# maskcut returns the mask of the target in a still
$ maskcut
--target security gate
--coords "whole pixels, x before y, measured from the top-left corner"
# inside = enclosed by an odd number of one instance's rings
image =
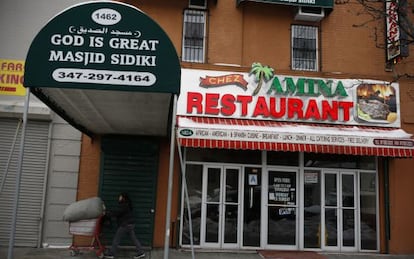
[[[102,165],[100,181],[100,195],[104,201],[108,209],[116,208],[118,200],[118,193],[127,192],[133,203],[133,211],[136,222],[136,234],[143,246],[152,247],[156,192],[156,186],[158,171],[158,163],[159,145],[156,140],[135,138],[115,137],[111,138],[104,138],[102,141]],[[104,228],[104,237],[109,244],[112,238],[115,230],[116,223],[111,227]],[[129,245],[126,241],[130,241],[127,236],[122,244]]]
[[[26,127],[25,148],[20,185],[20,193],[15,236],[15,246],[37,247],[39,243],[43,211],[45,183],[47,170],[49,143],[49,128],[50,122],[29,120]],[[18,127],[18,119],[12,119],[0,118],[0,181],[4,178],[4,185],[0,197],[0,244],[7,244],[9,239],[11,218],[12,218],[14,202],[14,195],[16,184],[17,163],[19,154],[19,149],[21,134],[21,129],[19,130],[10,161],[7,176],[6,173],[6,167],[10,153],[12,149],[15,134]]]

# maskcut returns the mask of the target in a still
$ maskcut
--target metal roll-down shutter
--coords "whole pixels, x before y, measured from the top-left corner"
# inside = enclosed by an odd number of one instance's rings
[[[15,246],[37,247],[40,234],[41,219],[44,199],[44,192],[48,158],[49,138],[49,128],[50,122],[44,121],[33,121],[29,120],[26,128],[25,145],[20,186],[20,191],[16,230],[15,235]],[[19,151],[21,135],[21,124],[15,143],[14,149],[12,149],[19,123],[19,119],[0,118],[0,185],[4,181],[4,185],[0,195],[0,244],[7,244],[9,240],[13,212],[16,183],[16,174],[18,166]],[[11,151],[12,153],[10,164],[8,162]],[[8,173],[5,172],[8,163]]]

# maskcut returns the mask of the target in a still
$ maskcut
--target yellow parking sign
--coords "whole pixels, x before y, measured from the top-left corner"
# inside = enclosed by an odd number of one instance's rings
[[[0,59],[0,95],[13,95],[22,96],[26,95],[26,90],[23,85],[24,75],[24,61],[18,60]]]

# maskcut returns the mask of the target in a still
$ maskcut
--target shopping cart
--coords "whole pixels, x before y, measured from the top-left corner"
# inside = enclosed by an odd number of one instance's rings
[[[87,236],[92,237],[92,240],[90,246],[83,247],[79,247],[75,245],[72,245],[69,247],[71,256],[75,256],[79,255],[83,251],[95,251],[97,258],[103,258],[104,256],[105,246],[101,243],[100,239],[102,227],[103,215],[99,217],[94,219],[81,220],[73,222],[69,222],[69,230],[70,234],[74,235]]]

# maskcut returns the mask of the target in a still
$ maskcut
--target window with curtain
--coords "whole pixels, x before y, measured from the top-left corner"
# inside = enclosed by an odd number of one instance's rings
[[[292,69],[295,70],[314,71],[318,71],[318,27],[299,25],[292,25],[292,42],[291,40],[292,48]]]

